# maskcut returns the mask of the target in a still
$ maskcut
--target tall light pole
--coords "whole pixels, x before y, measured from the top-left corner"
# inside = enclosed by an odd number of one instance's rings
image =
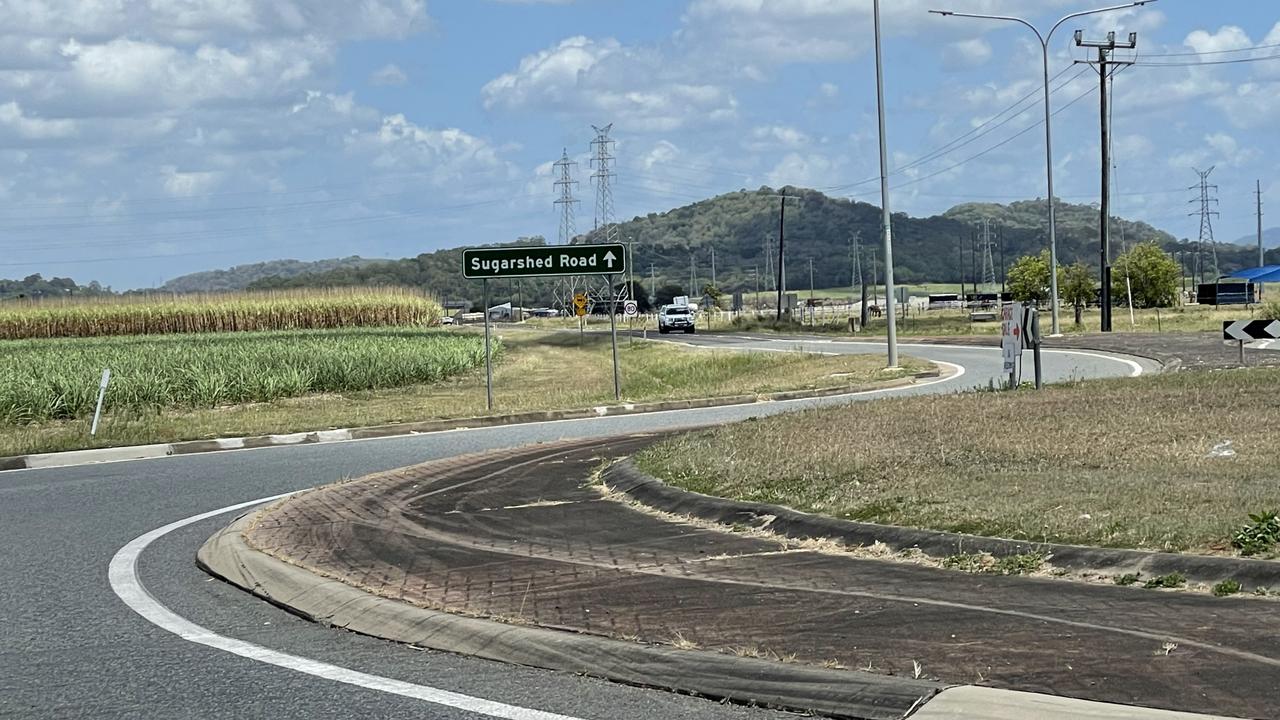
[[[1044,113],[1048,217],[1050,260],[1052,335],[1060,335],[1056,243],[1056,227],[1054,201],[1052,152],[1048,46],[1054,31],[1066,21],[1078,17],[1146,5],[1158,0],[1136,0],[1128,3],[1072,13],[1062,17],[1044,35],[1028,21],[1019,17],[932,10],[928,12],[945,16],[975,18],[1017,22],[1032,30],[1041,44],[1044,90]]]
[[[880,0],[873,0],[873,18],[875,42],[875,65],[876,71],[880,177],[882,204],[882,225],[884,248],[885,283],[886,291],[887,349],[887,364],[891,369],[898,366],[897,352],[891,222],[888,187],[886,128],[884,102],[880,16]]]

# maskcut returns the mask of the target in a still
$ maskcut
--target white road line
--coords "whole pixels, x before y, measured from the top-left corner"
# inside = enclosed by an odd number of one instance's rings
[[[288,496],[291,492],[224,507],[174,522],[141,535],[122,547],[111,560],[108,575],[112,589],[127,606],[152,623],[188,641],[234,654],[252,660],[330,680],[368,689],[421,700],[430,703],[506,720],[578,720],[573,717],[516,706],[366,673],[268,649],[251,643],[219,635],[174,613],[154,598],[141,583],[137,573],[137,562],[140,555],[152,542],[175,530],[206,519]]]
[[[1134,361],[1124,358],[1096,353],[1076,350],[1045,349],[1044,352],[1049,352],[1062,354],[1077,355],[1112,361],[1128,365],[1131,369],[1130,377],[1137,377],[1143,374],[1144,370],[1140,364]]]
[[[226,449],[212,452],[162,456],[112,459],[54,467],[61,468],[89,465],[111,465],[121,463],[157,461],[173,458],[197,458],[232,453],[244,453],[286,449],[294,449],[341,443],[359,443],[397,440],[401,441],[441,434],[487,430],[500,432],[505,429],[533,427],[571,423],[583,423],[642,418],[674,414],[687,414],[765,404],[758,401],[693,408],[688,408],[551,420],[488,426],[462,427],[403,435],[384,436],[315,443]],[[850,392],[837,395],[776,401],[770,401],[771,406],[801,403],[817,400],[827,401],[858,396],[901,392],[908,389],[920,388],[955,380],[965,374],[965,368],[958,364],[933,359],[936,365],[944,365],[955,370],[954,374],[906,386],[898,386]],[[4,474],[43,471],[51,468],[41,467],[0,471]]]

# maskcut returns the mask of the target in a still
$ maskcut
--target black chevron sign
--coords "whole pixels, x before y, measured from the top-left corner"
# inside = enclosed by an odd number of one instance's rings
[[[1261,319],[1257,320],[1223,321],[1223,338],[1230,340],[1248,341],[1258,339],[1273,339],[1280,338],[1280,320]]]

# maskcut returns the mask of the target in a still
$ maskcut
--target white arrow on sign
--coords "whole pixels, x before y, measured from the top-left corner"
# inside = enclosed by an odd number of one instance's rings
[[[612,266],[616,257],[610,250],[602,257],[607,263],[609,268],[612,268]]]
[[[1241,320],[1232,322],[1224,327],[1224,335],[1228,338],[1244,341],[1269,338],[1280,338],[1280,321],[1272,320],[1258,330],[1256,324],[1264,321]],[[1254,328],[1253,332],[1249,331],[1251,326]]]
[[[1235,321],[1226,327],[1226,334],[1230,337],[1238,340],[1245,341],[1252,339],[1245,329],[1251,321]]]

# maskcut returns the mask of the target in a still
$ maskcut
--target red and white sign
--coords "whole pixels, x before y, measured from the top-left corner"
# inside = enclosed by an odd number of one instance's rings
[[[1023,335],[1022,321],[1023,315],[1021,303],[1014,302],[1001,305],[1001,343],[1003,359],[1003,366],[1005,373],[1014,371],[1023,347]]]

